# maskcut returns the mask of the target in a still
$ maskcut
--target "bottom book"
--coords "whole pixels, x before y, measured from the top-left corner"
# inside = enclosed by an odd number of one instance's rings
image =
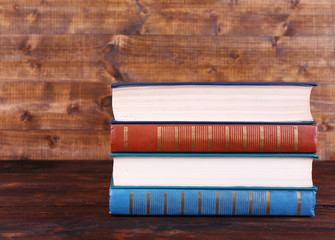
[[[159,188],[143,187],[116,187],[112,185],[110,188],[110,198],[109,205],[111,214],[124,215],[259,215],[314,216],[315,198],[315,194],[316,187],[308,188],[248,188],[243,187],[225,188],[214,188],[170,187]]]

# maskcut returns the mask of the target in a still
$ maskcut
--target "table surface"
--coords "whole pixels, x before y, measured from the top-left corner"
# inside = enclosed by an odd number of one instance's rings
[[[259,217],[227,216],[207,217],[203,216],[195,217],[146,217],[112,216],[108,214],[108,191],[112,170],[112,161],[31,161],[3,161],[0,165],[0,185],[1,189],[0,200],[0,239],[7,239],[103,239],[107,238],[118,239],[127,239],[131,238],[142,239],[223,239],[239,239],[243,238],[252,239],[335,239],[335,185],[335,162],[314,162],[313,169],[314,184],[318,187],[316,213],[316,217]]]

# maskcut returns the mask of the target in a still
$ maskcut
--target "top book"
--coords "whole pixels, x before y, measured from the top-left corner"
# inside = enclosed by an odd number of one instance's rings
[[[113,112],[116,121],[136,122],[147,121],[174,122],[251,122],[255,123],[270,122],[311,122],[313,119],[310,110],[310,96],[312,88],[318,84],[314,83],[289,83],[277,82],[273,83],[263,82],[236,83],[230,82],[193,82],[187,83],[144,83],[112,84],[113,92]]]

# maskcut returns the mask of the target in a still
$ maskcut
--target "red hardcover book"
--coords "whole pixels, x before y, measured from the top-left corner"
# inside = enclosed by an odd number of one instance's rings
[[[180,124],[167,123],[159,124],[139,124],[117,123],[111,125],[111,151],[114,152],[264,152],[309,153],[315,153],[317,150],[317,140],[318,130],[316,125],[266,124],[196,124],[192,123]]]

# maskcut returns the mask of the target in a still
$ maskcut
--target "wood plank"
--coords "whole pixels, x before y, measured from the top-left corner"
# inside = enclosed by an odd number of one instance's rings
[[[214,64],[223,66],[228,65],[237,65],[248,66],[248,64],[262,65],[283,64],[308,66],[325,66],[332,63],[333,55],[334,51],[333,46],[335,42],[333,38],[327,36],[323,37],[259,37],[245,36],[243,37],[231,35],[223,36],[163,36],[159,35],[151,36],[133,36],[115,35],[110,43],[108,43],[103,52],[105,58],[109,62],[113,61],[122,66],[123,64],[134,65],[135,63],[164,65],[165,64],[175,64],[177,68],[187,64],[210,65]]]
[[[335,162],[315,162],[313,166],[314,183],[319,187],[317,194],[316,217],[239,217],[235,216],[217,217],[144,217],[112,216],[108,214],[108,186],[110,178],[111,161],[5,161],[0,167],[0,186],[3,191],[0,198],[8,201],[0,201],[0,238],[36,239],[43,238],[60,239],[109,239],[140,238],[151,239],[164,238],[191,239],[195,237],[203,239],[213,239],[225,237],[231,239],[274,239],[297,238],[306,239],[311,238],[330,239],[335,237],[335,203],[333,198],[335,189],[333,185],[334,179]],[[17,178],[17,184],[8,185],[8,179]],[[41,188],[37,188],[40,181]]]
[[[58,175],[60,172],[65,175],[68,174],[81,174],[86,175],[86,173],[93,173],[96,177],[100,176],[105,179],[105,174],[109,175],[112,170],[113,164],[111,159],[107,160],[102,160],[98,162],[90,161],[73,160],[69,161],[62,159],[64,160],[47,161],[43,160],[29,161],[16,160],[10,161],[2,161],[0,165],[0,178],[2,173],[6,173],[20,174],[26,173],[38,174],[45,173]]]
[[[331,239],[335,237],[334,228],[334,223],[335,213],[334,209],[317,209],[317,216],[305,218],[299,217],[211,217],[115,217],[109,216],[106,212],[106,208],[100,207],[87,207],[83,206],[78,209],[74,207],[61,206],[53,208],[41,208],[34,213],[34,208],[29,208],[30,212],[29,214],[25,212],[11,215],[7,214],[0,219],[1,228],[0,237],[4,238],[29,239],[93,239],[97,238],[102,239],[167,239],[171,238],[180,239],[190,239],[199,238],[207,240],[220,238],[235,239],[290,239],[294,238],[311,239]]]
[[[5,160],[39,160],[43,159],[54,160],[64,159],[65,158],[71,160],[108,160],[110,152],[110,134],[109,130],[93,130],[27,130],[23,131],[19,130],[0,130],[0,159]]]
[[[316,200],[316,204],[321,207],[324,207],[331,206],[335,207],[335,200],[332,196],[335,191],[335,187],[333,183],[335,179],[334,173],[335,169],[335,165],[334,161],[328,161],[320,163],[319,161],[314,161],[313,166],[313,170],[312,174],[313,180],[313,184],[318,187]]]
[[[0,72],[1,80],[6,82],[15,80],[16,82],[21,81],[52,81],[59,82],[61,81],[94,82],[110,84],[111,78],[105,69],[101,60],[101,51],[110,40],[112,36],[106,35],[90,35],[86,36],[76,35],[37,35],[31,34],[29,35],[0,35],[0,44],[4,47],[0,49]]]
[[[139,62],[130,64],[125,63],[112,65],[113,62],[104,62],[104,58],[99,62],[84,63],[76,62],[55,62],[44,59],[39,62],[32,60],[13,62],[0,62],[0,78],[1,82],[15,82],[19,83],[26,82],[91,82],[109,84],[117,82],[175,82],[198,81],[208,81],[212,82],[219,81],[267,81],[265,82],[282,81],[314,82],[325,83],[331,83],[334,78],[335,71],[331,64],[329,59],[329,67],[326,62],[320,62],[320,66],[309,65],[301,62],[296,63],[284,62],[282,64],[274,63],[260,63],[258,64],[238,62],[239,55],[232,54],[231,59],[227,59],[227,63],[215,64],[217,63],[189,63],[176,60],[176,63],[143,63]]]
[[[30,129],[28,130],[39,129],[43,130],[52,129],[64,129],[75,130],[84,129],[109,130],[110,125],[109,122],[113,118],[112,111],[111,87],[107,84],[97,83],[76,83],[67,82],[63,83],[43,82],[30,83],[32,82],[14,83],[6,83],[0,82],[0,129],[6,130],[13,129]]]
[[[333,81],[335,74],[334,68],[329,66],[308,66],[304,64],[285,62],[281,64],[273,63],[269,59],[269,63],[244,63],[238,61],[240,55],[236,55],[232,54],[230,59],[225,63],[218,64],[214,63],[188,63],[181,60],[179,64],[177,59],[175,63],[143,63],[139,62],[130,64],[125,63],[119,64],[115,64],[113,68],[111,63],[106,63],[111,77],[118,82],[184,82],[193,81],[197,82],[206,81],[210,82],[227,81],[248,82],[252,81],[277,82],[317,82],[321,84],[327,84]]]
[[[105,181],[95,182],[97,173],[87,172],[73,173],[75,172],[67,173],[62,173],[62,177],[61,180],[58,176],[59,173],[39,172],[38,173],[34,172],[22,173],[4,172],[0,178],[1,185],[3,192],[10,191],[13,187],[16,189],[20,189],[25,191],[25,193],[29,193],[29,189],[34,189],[34,191],[46,191],[47,186],[53,188],[51,189],[59,190],[65,187],[71,189],[78,187],[84,188],[81,184],[87,185],[88,183],[92,181],[90,186],[99,189],[104,189],[109,187],[110,183],[113,165],[111,157],[109,166],[104,173],[98,173],[102,179],[106,179]],[[23,180],[28,178],[30,179],[28,183]],[[5,197],[5,194],[0,197]]]
[[[18,2],[13,2],[9,0],[2,0],[0,11],[0,33],[24,34],[29,33],[44,34],[48,33],[57,34],[70,34],[74,33],[85,34],[122,34],[185,35],[214,35],[227,34],[265,36],[302,35],[306,36],[329,35],[335,35],[335,29],[331,27],[335,19],[334,11],[335,5],[332,0],[294,1],[284,1],[286,0],[261,2],[251,0],[227,1],[210,0],[205,2],[193,0],[174,1],[168,0],[128,1],[107,1],[103,0],[74,2],[65,0],[59,1],[36,1],[22,0]]]
[[[335,87],[332,85],[324,84],[321,78],[320,82],[320,86],[313,89],[312,93],[311,102],[311,109],[312,115],[314,120],[318,122],[318,126],[319,132],[334,132],[335,126],[335,105],[333,105],[335,98],[334,100]],[[326,148],[330,148],[328,151],[331,149],[330,143],[327,142],[326,138],[319,136],[319,151],[322,152],[326,151]],[[329,159],[333,159],[333,157],[328,155]],[[332,137],[331,133],[327,138]],[[330,139],[328,140],[335,141]]]
[[[4,82],[38,81],[57,82],[65,81],[110,83],[116,81],[127,82],[152,81],[157,82],[172,81],[251,81],[256,79],[266,81],[314,81],[321,78],[327,82],[331,82],[334,77],[334,49],[335,39],[330,37],[286,37],[218,36],[159,36],[91,35],[0,35],[0,43],[3,47],[0,51],[0,79]]]
[[[320,160],[335,160],[335,150],[334,152],[335,146],[335,136],[334,132],[319,132],[318,139],[318,147],[317,154],[320,156]]]

